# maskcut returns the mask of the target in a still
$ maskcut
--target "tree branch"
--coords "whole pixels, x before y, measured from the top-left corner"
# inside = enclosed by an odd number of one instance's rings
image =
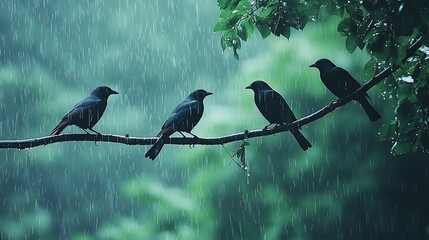
[[[338,108],[353,100],[355,96],[360,95],[367,91],[383,80],[398,69],[401,65],[394,65],[379,73],[357,90],[345,98],[339,99],[333,102],[319,110],[290,124],[281,126],[273,129],[262,129],[249,131],[245,130],[244,132],[220,137],[208,138],[183,138],[173,137],[165,144],[184,145],[221,145],[232,142],[258,137],[272,135],[281,132],[288,131],[292,129],[306,125],[323,117]],[[59,142],[78,141],[111,142],[132,145],[151,145],[158,139],[154,137],[150,138],[138,138],[125,136],[111,135],[72,134],[63,134],[65,135],[50,136],[32,139],[20,140],[6,140],[0,141],[0,148],[8,148],[25,149]],[[402,62],[403,63],[417,51],[422,45],[422,41],[419,37],[410,47],[406,52],[406,55]]]

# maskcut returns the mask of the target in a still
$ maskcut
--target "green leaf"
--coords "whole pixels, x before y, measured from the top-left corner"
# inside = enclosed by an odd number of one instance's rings
[[[371,33],[374,31],[372,31],[367,35],[371,36],[365,39],[366,42],[367,40],[367,48],[369,52],[380,60],[385,60],[391,55],[386,47],[388,39],[388,35],[382,30],[377,30],[381,32],[377,33]]]
[[[368,11],[373,11],[375,7],[376,3],[377,5],[377,0],[363,0],[362,3],[363,7]]]
[[[213,30],[215,32],[227,30],[231,27],[229,26],[228,25],[228,20],[231,15],[231,12],[227,10],[222,10],[220,14],[220,16],[219,20],[216,24]]]
[[[348,36],[352,33],[355,23],[351,18],[344,18],[343,21],[342,19],[338,25],[337,30],[340,34],[344,36]]]
[[[249,145],[249,143],[247,141],[243,140],[243,142],[234,152],[232,156],[234,157],[235,156],[240,159],[242,168],[246,168],[247,167],[245,157],[245,146]]]
[[[225,9],[228,5],[231,0],[217,0],[217,5],[218,5],[220,9]]]
[[[218,21],[213,29],[213,32],[217,32],[226,30],[227,28],[225,22],[226,21],[219,20],[221,21]]]
[[[227,40],[222,36],[221,39],[221,47],[224,52],[225,50],[228,46]]]
[[[237,30],[237,34],[243,41],[247,41],[247,39],[251,37],[253,35],[254,31],[254,27],[250,20],[251,19],[247,19],[247,20],[241,22],[238,27]]]
[[[396,107],[395,112],[400,123],[399,127],[401,132],[408,132],[408,128],[410,128],[410,124],[411,120],[413,120],[417,110],[415,104],[411,103],[410,101],[406,99],[398,104],[397,109]]]
[[[321,1],[309,1],[304,4],[300,5],[297,6],[299,7],[301,12],[302,12],[308,17],[309,21],[315,22],[319,15],[321,7],[323,4],[323,2]]]
[[[359,39],[361,39],[363,41],[368,33],[374,28],[374,23],[372,19],[368,18],[366,18],[363,22],[362,20],[358,26],[358,27],[357,31]]]
[[[395,138],[396,134],[396,122],[394,121],[390,122],[392,123],[387,123],[385,124],[380,128],[378,133],[379,135],[380,140],[392,140]]]
[[[414,144],[412,146],[412,150],[413,152],[417,151],[421,148],[422,144],[421,140],[422,132],[420,128],[418,131],[419,132],[415,134]]]
[[[288,39],[290,38],[290,34],[291,34],[290,28],[286,28],[285,30],[281,35]]]
[[[225,49],[229,47],[233,47],[236,43],[238,39],[239,42],[239,39],[237,35],[234,31],[229,31],[225,33],[224,34],[221,39],[221,45],[223,49]]]
[[[239,60],[239,56],[237,50],[241,48],[241,42],[239,38],[238,37],[232,41],[233,47],[234,58],[237,60]]]
[[[255,23],[256,27],[260,33],[262,37],[263,38],[265,39],[266,38],[271,34],[271,30],[268,25],[268,24],[264,22],[259,22],[259,21]]]
[[[230,18],[228,18],[227,23],[227,29],[232,29],[238,22],[242,17],[242,15],[230,15]]]
[[[337,4],[336,1],[329,1],[327,5],[326,6],[327,11],[332,15],[338,15],[342,16],[344,12],[344,7]]]
[[[237,34],[243,41],[247,41],[248,37],[246,26],[242,23],[240,23],[237,28]]]
[[[221,11],[221,12],[219,21],[217,22],[213,30],[215,32],[229,30],[233,29],[237,23],[242,17],[242,15],[227,10],[226,10]]]
[[[221,10],[224,9],[228,9],[235,8],[235,6],[242,0],[217,0],[217,3],[219,7]]]
[[[393,154],[398,155],[410,152],[412,150],[412,146],[410,142],[406,139],[398,139],[400,140],[396,141],[392,147],[391,152]]]
[[[245,21],[244,24],[246,27],[248,38],[252,37],[254,33],[254,23],[249,19]]]
[[[396,94],[397,92],[397,97],[400,102],[401,102],[410,97],[413,93],[413,88],[411,84],[404,82],[401,84],[400,84],[398,88]]]
[[[283,33],[285,28],[285,24],[282,17],[277,14],[275,14],[271,21],[270,26],[271,31],[274,35],[279,36]]]
[[[377,63],[376,58],[372,57],[366,64],[364,68],[365,77],[367,78],[371,78],[375,75],[377,67]]]
[[[358,1],[348,1],[348,4],[344,5],[346,6],[346,10],[349,15],[356,19],[362,19],[363,15],[363,13],[361,9],[360,10],[360,5]]]
[[[346,49],[351,53],[353,53],[355,49],[356,49],[358,44],[357,45],[357,40],[356,36],[352,35],[351,35],[347,37],[346,42]]]
[[[242,15],[246,15],[251,9],[250,1],[246,0],[240,0],[236,8],[235,8],[233,12],[236,11],[237,11],[237,13]]]
[[[236,48],[233,49],[234,58],[237,60],[239,60],[239,56]]]
[[[281,12],[281,17],[284,22],[285,25],[284,29],[285,29],[289,28],[286,26],[289,26],[294,28],[298,30],[302,30],[304,28],[308,21],[308,19],[307,15],[303,13],[294,7],[287,6],[286,5]]]
[[[241,43],[240,39],[235,31],[229,31],[225,32],[221,39],[221,46],[223,50],[223,51],[227,48],[232,48],[234,53],[234,59],[235,57],[238,61],[239,58],[237,50],[241,48]]]
[[[271,23],[271,31],[274,35],[278,36],[282,35],[289,39],[290,36],[290,27],[294,27],[294,28],[299,30],[304,28],[305,25],[308,21],[307,17],[299,12],[295,9],[291,7],[289,7],[282,9],[281,13],[276,13],[273,17]]]
[[[262,18],[266,18],[272,15],[273,11],[277,9],[277,6],[275,6],[271,5],[271,6],[264,7],[260,12],[258,15],[258,16]]]

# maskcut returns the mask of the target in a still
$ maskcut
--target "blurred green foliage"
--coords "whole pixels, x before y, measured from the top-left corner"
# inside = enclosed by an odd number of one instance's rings
[[[233,163],[222,146],[166,146],[155,162],[143,158],[147,147],[126,146],[109,143],[67,142],[26,150],[0,150],[0,239],[341,239],[424,239],[428,237],[429,218],[423,213],[428,212],[429,163],[427,154],[411,153],[398,156],[387,154],[390,147],[373,136],[382,123],[370,123],[359,105],[350,104],[303,128],[303,132],[314,147],[303,153],[289,133],[249,140],[245,151],[250,173],[248,180],[243,171]],[[110,100],[104,116],[95,128],[99,132],[143,137],[155,135],[174,106],[195,88],[203,88],[216,93],[205,100],[205,114],[193,132],[201,137],[218,136],[264,127],[267,123],[253,104],[253,93],[243,88],[256,79],[263,79],[282,94],[298,117],[305,116],[326,105],[335,98],[323,86],[317,72],[307,67],[318,58],[328,57],[350,71],[361,83],[366,73],[362,66],[373,58],[360,51],[349,52],[343,47],[345,40],[337,33],[337,26],[343,19],[322,11],[318,23],[309,23],[303,32],[292,30],[289,42],[279,38],[256,39],[247,29],[247,44],[242,46],[241,62],[225,56],[218,49],[220,36],[212,33],[218,14],[214,1],[188,0],[169,1],[165,3],[144,1],[23,1],[5,0],[0,5],[0,135],[2,139],[22,139],[47,135],[69,109],[98,85],[108,85],[121,93]],[[388,104],[393,97],[377,98],[371,90],[372,102],[386,119],[394,118],[396,106]],[[231,154],[242,142],[225,145]],[[75,127],[68,127],[65,132],[83,132]]]
[[[428,16],[429,1],[376,0],[358,0],[331,0],[327,1],[313,0],[308,1],[290,0],[216,0],[221,11],[219,20],[214,28],[215,32],[223,32],[221,39],[221,49],[232,48],[236,59],[240,58],[237,51],[241,48],[241,41],[247,41],[253,34],[255,27],[260,33],[263,39],[272,34],[290,39],[291,29],[303,30],[308,22],[315,22],[323,11],[330,15],[339,15],[342,19],[337,26],[338,33],[345,37],[345,48],[352,54],[357,48],[366,50],[372,57],[365,65],[366,78],[371,78],[377,73],[395,64],[401,64],[401,69],[380,84],[380,95],[389,99],[395,106],[395,115],[384,124],[379,133],[382,140],[388,140],[394,142],[391,151],[394,155],[418,151],[429,152],[429,120],[429,65],[427,56],[429,40],[429,20]],[[402,64],[407,48],[421,36],[424,46],[417,51],[414,56]]]

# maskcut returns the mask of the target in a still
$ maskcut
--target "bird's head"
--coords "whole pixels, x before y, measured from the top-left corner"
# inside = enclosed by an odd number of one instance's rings
[[[91,94],[97,96],[98,98],[107,100],[110,95],[114,94],[118,94],[119,93],[106,86],[99,86],[101,87],[97,87]]]
[[[272,90],[272,88],[265,82],[261,80],[257,80],[257,81],[252,82],[250,85],[245,88],[246,89],[250,89],[254,91],[255,93],[261,90]]]
[[[323,58],[318,60],[313,64],[308,67],[315,67],[321,71],[327,70],[333,68],[337,66],[332,62],[330,60],[326,59]]]
[[[198,90],[197,90],[191,93],[191,94],[187,97],[192,99],[195,100],[203,101],[206,96],[214,94],[213,93],[205,91],[207,90],[200,89]]]

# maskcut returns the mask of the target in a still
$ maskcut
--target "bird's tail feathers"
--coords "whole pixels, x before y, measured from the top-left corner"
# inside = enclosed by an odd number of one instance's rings
[[[381,118],[380,114],[376,111],[374,107],[370,104],[366,98],[363,98],[359,100],[359,102],[362,106],[364,110],[368,116],[371,121],[376,121]]]
[[[312,147],[311,143],[306,139],[298,129],[292,129],[291,132],[296,140],[304,151],[305,151]]]
[[[70,122],[67,118],[66,120],[62,120],[51,132],[50,135],[59,135],[69,124]]]
[[[151,158],[149,159],[153,160],[157,157],[161,150],[164,144],[164,141],[163,136],[156,141],[146,153],[145,156],[147,158]]]
[[[157,157],[161,150],[164,145],[165,141],[169,139],[169,136],[173,134],[175,132],[172,132],[173,128],[172,127],[168,127],[168,128],[161,130],[161,132],[156,136],[159,137],[159,138],[146,153],[145,156],[147,158],[151,158],[149,159],[153,160]]]

